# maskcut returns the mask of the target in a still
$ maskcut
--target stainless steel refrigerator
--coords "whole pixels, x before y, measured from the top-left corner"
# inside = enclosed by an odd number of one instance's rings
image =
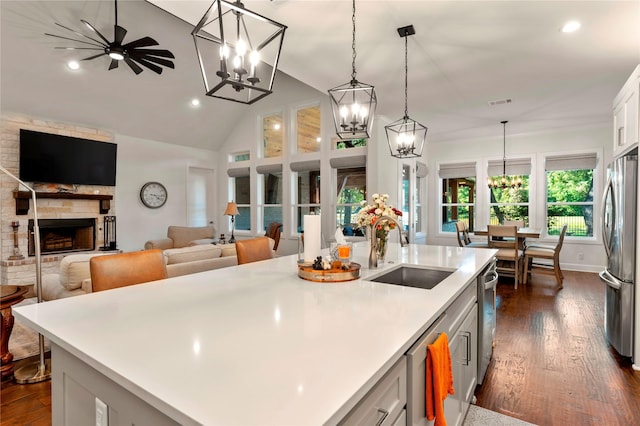
[[[636,210],[638,159],[638,155],[628,155],[615,160],[608,166],[607,181],[603,201],[602,228],[604,245],[607,256],[607,268],[599,274],[606,284],[605,303],[605,330],[608,341],[622,356],[633,356],[634,324],[634,308],[636,245],[636,230],[637,214]]]

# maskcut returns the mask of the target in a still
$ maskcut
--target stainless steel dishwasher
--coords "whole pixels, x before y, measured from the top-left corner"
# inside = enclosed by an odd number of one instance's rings
[[[478,277],[477,289],[478,309],[478,374],[477,383],[482,384],[484,377],[492,355],[496,323],[496,288],[498,277],[495,258],[483,271]]]

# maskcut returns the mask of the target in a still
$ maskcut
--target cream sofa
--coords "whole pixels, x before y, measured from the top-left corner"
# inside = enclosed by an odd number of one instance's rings
[[[179,248],[167,249],[163,251],[169,277],[173,277],[216,269],[229,266],[238,265],[236,253],[235,244],[214,245],[212,244],[199,244],[191,246]]]
[[[210,244],[218,241],[216,237],[216,231],[213,226],[197,227],[169,226],[167,232],[167,238],[161,239],[150,240],[146,242],[144,248],[147,249],[166,249],[179,248],[201,244]]]
[[[61,260],[60,264],[59,273],[49,274],[42,275],[42,298],[46,301],[84,294],[91,292],[91,281],[90,276],[89,261],[91,257],[112,254],[108,252],[102,253],[83,253],[67,255]]]

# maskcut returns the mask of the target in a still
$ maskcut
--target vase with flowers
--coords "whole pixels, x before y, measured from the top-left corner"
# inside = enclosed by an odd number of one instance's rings
[[[371,240],[372,251],[375,250],[375,259],[372,263],[370,255],[370,264],[373,263],[373,266],[377,266],[377,262],[384,262],[387,250],[389,232],[397,227],[403,213],[388,203],[389,194],[373,194],[372,199],[372,204],[367,204],[364,199],[361,203],[362,207],[357,214],[357,222],[359,226],[368,229],[368,236]],[[382,218],[390,218],[393,220],[385,220]]]

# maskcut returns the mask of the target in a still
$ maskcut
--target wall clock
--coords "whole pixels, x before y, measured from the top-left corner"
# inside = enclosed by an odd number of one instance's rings
[[[151,208],[160,208],[166,203],[168,196],[165,186],[158,182],[146,182],[142,187],[140,191],[140,198],[142,202],[146,207]]]

